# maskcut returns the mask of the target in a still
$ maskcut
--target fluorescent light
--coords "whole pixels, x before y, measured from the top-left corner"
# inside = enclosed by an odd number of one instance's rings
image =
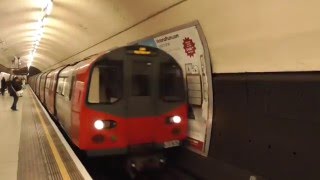
[[[39,18],[38,22],[37,23],[37,29],[42,28],[43,24],[44,26],[42,18]]]
[[[41,5],[42,10],[46,8],[49,2],[50,1],[52,0],[41,0],[40,7]]]
[[[43,23],[43,26],[47,25],[48,21],[48,17],[44,17],[42,21],[43,21],[42,25]]]
[[[40,41],[44,32],[44,26],[47,25],[48,21],[48,15],[50,15],[52,11],[53,7],[53,1],[51,0],[40,0],[40,5],[42,9],[39,15],[41,15],[40,16],[37,22],[36,27],[35,41],[33,45],[32,46],[32,50],[30,53],[29,57],[30,59],[28,63],[28,69],[31,65],[33,60],[38,47],[39,47]],[[99,122],[98,123],[99,125]]]
[[[33,58],[33,53],[31,51],[29,55],[29,60],[31,60],[32,62]]]
[[[37,34],[35,38],[35,41],[40,41],[42,36],[43,35]]]
[[[44,31],[44,28],[42,27],[37,30],[37,34],[42,35],[43,35]]]
[[[48,3],[48,4],[45,10],[47,15],[50,15],[52,11],[53,6],[53,2],[50,0]]]

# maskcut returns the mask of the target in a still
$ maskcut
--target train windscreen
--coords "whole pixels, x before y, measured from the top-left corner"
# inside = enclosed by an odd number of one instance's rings
[[[92,75],[91,77],[89,94],[88,98],[88,102],[91,103],[104,103],[111,104],[117,102],[122,96],[123,88],[122,83],[123,85],[123,80],[122,76],[123,72],[123,63],[120,61],[112,61],[111,60],[103,64],[96,65],[93,69]]]
[[[152,65],[151,62],[142,62],[134,61],[132,69],[133,70],[132,75],[132,96],[150,96],[150,76],[152,71],[151,66]]]
[[[162,100],[171,102],[174,101],[183,101],[185,97],[184,85],[183,81],[183,76],[182,72],[180,68],[176,63],[168,62],[169,63],[164,63],[160,64],[160,97]]]

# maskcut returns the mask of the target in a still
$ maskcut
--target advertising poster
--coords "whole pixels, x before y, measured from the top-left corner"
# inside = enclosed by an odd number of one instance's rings
[[[203,44],[196,26],[190,26],[182,29],[144,40],[137,42],[137,44],[151,46],[159,48],[165,51],[169,54],[174,57],[183,69],[188,96],[189,110],[188,116],[189,122],[189,135],[188,133],[189,148],[203,155],[207,155],[209,145],[211,128],[212,118],[212,103],[209,103],[209,92],[212,92],[211,71],[210,59],[205,54]]]

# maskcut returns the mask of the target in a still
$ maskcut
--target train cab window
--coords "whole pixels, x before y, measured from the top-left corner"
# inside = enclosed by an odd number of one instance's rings
[[[184,100],[185,96],[184,85],[184,80],[182,72],[180,68],[177,64],[173,63],[162,63],[160,66],[160,98],[164,100],[165,101],[180,101]]]
[[[93,69],[91,77],[90,86],[88,97],[88,102],[91,103],[104,103],[111,104],[116,102],[122,97],[123,87],[123,76],[122,78],[123,70],[123,63],[120,61],[116,61],[108,60],[103,63],[95,65],[97,66],[93,68]]]
[[[132,68],[132,96],[150,96],[150,78],[152,69],[151,66],[152,65],[151,62],[142,62],[134,61]]]

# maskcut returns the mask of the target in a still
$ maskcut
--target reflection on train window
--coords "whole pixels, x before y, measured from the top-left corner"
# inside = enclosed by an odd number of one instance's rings
[[[149,62],[134,62],[132,68],[132,96],[149,96],[150,94],[150,78],[152,69],[151,68],[151,63]]]
[[[88,102],[91,103],[114,103],[120,99],[122,95],[123,90],[122,69],[122,62],[120,61],[110,61],[110,60],[102,64],[100,64],[95,67],[94,67],[91,78],[90,87],[88,98]]]
[[[165,101],[179,101],[184,100],[184,96],[185,92],[184,93],[183,75],[181,70],[177,64],[173,63],[164,63],[160,65],[160,98],[164,100]]]

